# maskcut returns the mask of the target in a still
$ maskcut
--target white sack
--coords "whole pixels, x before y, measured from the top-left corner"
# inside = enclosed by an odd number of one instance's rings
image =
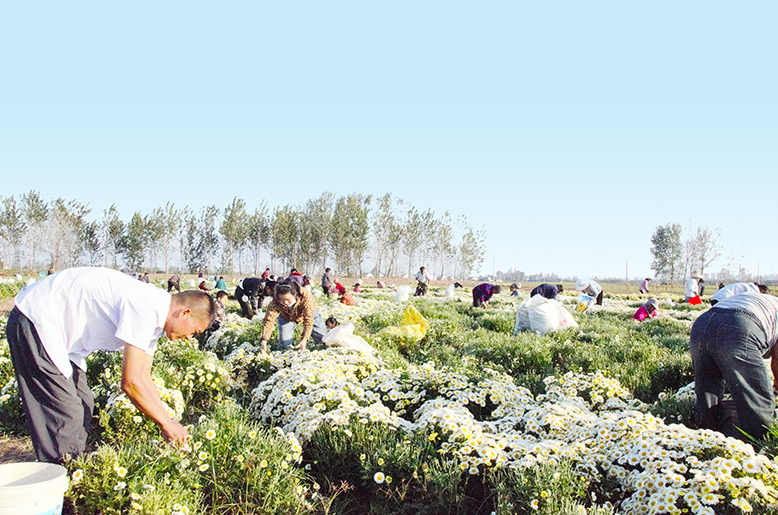
[[[347,322],[337,326],[326,333],[322,338],[322,342],[328,346],[335,346],[362,351],[371,354],[375,354],[375,350],[361,337],[353,334],[355,328],[352,322]]]
[[[578,324],[572,316],[563,306],[559,301],[545,298],[540,295],[536,295],[522,302],[519,306],[514,331],[514,335],[521,331],[529,329],[544,335],[552,331],[565,329],[569,327],[578,327]]]
[[[408,301],[411,293],[411,288],[408,286],[400,286],[397,291],[395,297],[395,302],[404,302]]]

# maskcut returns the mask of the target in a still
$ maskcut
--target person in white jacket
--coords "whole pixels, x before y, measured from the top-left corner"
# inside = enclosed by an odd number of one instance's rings
[[[691,298],[699,296],[699,281],[702,277],[699,271],[695,270],[687,281],[685,287],[685,297],[687,301]]]

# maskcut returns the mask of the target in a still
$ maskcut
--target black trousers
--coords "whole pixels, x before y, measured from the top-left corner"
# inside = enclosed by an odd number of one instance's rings
[[[71,377],[66,378],[50,359],[32,322],[16,307],[11,311],[7,324],[7,339],[29,430],[37,459],[42,462],[61,463],[66,455],[75,456],[84,452],[91,425],[94,406],[93,395],[87,384],[85,372],[71,363],[73,370]]]

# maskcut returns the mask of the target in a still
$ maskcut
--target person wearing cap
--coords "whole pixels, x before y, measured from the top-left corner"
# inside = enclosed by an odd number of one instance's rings
[[[649,293],[649,282],[652,280],[649,278],[645,278],[641,283],[639,289],[639,293],[644,294]]]
[[[700,427],[720,431],[726,435],[746,440],[744,433],[757,439],[764,437],[774,422],[775,400],[774,389],[778,387],[778,358],[775,347],[778,336],[778,297],[754,292],[747,292],[723,299],[696,319],[692,326],[690,336],[690,347],[694,372],[696,401],[695,410]],[[733,415],[721,404],[726,387],[731,395],[735,410]],[[770,358],[770,371],[764,362]]]
[[[712,295],[710,300],[711,306],[715,305],[719,302],[729,297],[749,292],[766,294],[769,293],[769,288],[765,285],[754,283],[736,283],[720,288],[717,292]]]
[[[207,293],[192,290],[172,295],[160,289],[150,287],[114,270],[95,267],[78,267],[61,271],[24,288],[15,298],[15,305],[8,318],[6,329],[8,345],[27,424],[37,458],[41,462],[62,463],[66,456],[74,457],[84,452],[92,421],[94,404],[93,395],[87,383],[87,357],[94,351],[123,351],[120,387],[135,407],[157,424],[164,440],[172,444],[186,443],[188,436],[186,428],[169,416],[150,373],[159,338],[164,334],[171,340],[187,339],[209,327],[215,316],[215,302]]]
[[[638,321],[642,321],[647,318],[651,318],[656,317],[659,313],[658,307],[658,303],[657,299],[653,297],[649,297],[649,298],[645,304],[640,306],[632,318]]]
[[[604,295],[602,287],[594,280],[586,278],[576,280],[575,289],[583,294],[587,295],[594,298],[597,305],[602,305],[603,301],[603,295]]]
[[[267,343],[273,332],[274,326],[277,320],[279,335],[279,348],[284,351],[294,346],[294,329],[298,323],[303,323],[303,329],[299,345],[300,350],[306,350],[308,340],[312,337],[318,344],[327,331],[323,319],[319,312],[315,298],[308,290],[300,286],[296,281],[286,280],[276,285],[273,295],[273,299],[268,306],[263,323],[263,330],[260,343],[262,354],[267,353]]]
[[[685,297],[688,302],[691,298],[699,297],[700,293],[699,288],[699,280],[702,277],[699,271],[695,270],[687,281],[685,285]]]

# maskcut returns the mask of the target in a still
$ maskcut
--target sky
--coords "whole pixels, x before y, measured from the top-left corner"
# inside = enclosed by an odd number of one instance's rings
[[[20,195],[34,189],[47,199],[62,197],[87,203],[95,216],[114,203],[125,221],[137,210],[145,214],[169,201],[197,209],[210,203],[224,208],[235,196],[245,199],[249,207],[299,205],[325,191],[382,195],[389,192],[422,210],[461,215],[487,235],[483,274],[507,269],[596,277],[651,276],[650,238],[657,226],[670,223],[721,230],[722,257],[708,269],[716,271],[729,262],[761,274],[778,273],[778,239],[771,235],[774,191],[778,181],[778,69],[775,65],[777,2],[524,2],[461,2],[450,0],[419,2],[81,2],[5,2],[0,8],[0,196]]]

